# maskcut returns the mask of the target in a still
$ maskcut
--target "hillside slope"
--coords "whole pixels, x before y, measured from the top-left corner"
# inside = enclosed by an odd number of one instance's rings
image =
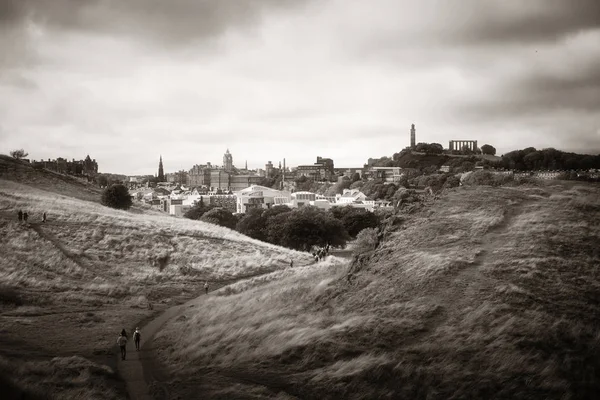
[[[89,183],[71,176],[60,174],[49,170],[32,168],[34,167],[26,162],[20,161],[8,156],[0,154],[0,179],[7,180],[28,185],[54,193],[83,200],[98,202],[100,201],[101,190],[95,186]]]
[[[84,388],[94,385],[84,380],[75,388],[60,388],[63,379],[55,375],[58,367],[66,375],[74,365],[80,365],[103,378],[115,381],[114,373],[92,364],[114,364],[112,350],[117,333],[124,327],[128,329],[169,306],[199,294],[205,280],[215,287],[246,277],[286,268],[292,258],[298,266],[312,262],[309,256],[254,240],[230,230],[206,223],[152,213],[147,214],[113,210],[91,202],[68,197],[11,181],[0,179],[0,301],[0,382],[7,380],[33,387],[47,386],[49,394],[58,389],[58,397],[94,396]],[[36,369],[49,374],[38,382],[29,380],[27,371]],[[95,388],[105,398],[111,398],[109,387],[115,383],[106,383]],[[18,223],[16,212],[20,209],[29,213],[29,223]],[[47,212],[48,222],[41,223],[42,212]],[[66,186],[67,191],[77,191],[77,186]],[[47,361],[52,357],[61,357],[55,362]],[[16,362],[23,363],[20,368],[14,368]]]
[[[173,381],[170,389],[184,397],[201,392],[205,398],[261,398],[278,397],[315,399],[364,398],[451,399],[465,398],[508,399],[590,399],[600,392],[600,270],[600,189],[596,186],[555,186],[543,187],[502,188],[480,187],[454,189],[431,205],[413,214],[397,216],[395,230],[390,230],[375,252],[361,256],[346,273],[328,265],[310,267],[262,286],[248,285],[249,289],[207,299],[207,307],[197,308],[165,330],[159,339],[161,363],[170,368]]]

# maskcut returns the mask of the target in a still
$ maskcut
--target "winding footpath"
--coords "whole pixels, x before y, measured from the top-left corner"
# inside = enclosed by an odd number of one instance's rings
[[[132,338],[127,345],[127,358],[124,362],[120,357],[120,353],[115,344],[115,352],[117,359],[117,366],[119,374],[126,384],[129,397],[133,400],[169,399],[169,393],[167,387],[162,384],[166,379],[156,367],[154,357],[153,338],[161,328],[171,320],[184,314],[185,310],[202,305],[207,294],[203,294],[187,302],[167,309],[140,329],[142,336],[140,352],[136,351]],[[271,273],[274,271],[266,271],[230,279],[225,279],[211,282],[211,288],[208,295],[212,292],[239,281],[252,278]]]

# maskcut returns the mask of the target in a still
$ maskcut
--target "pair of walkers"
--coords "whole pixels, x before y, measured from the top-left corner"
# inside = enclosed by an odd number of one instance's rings
[[[117,343],[120,348],[122,361],[126,359],[126,348],[128,337],[125,329],[123,329],[117,339]],[[134,343],[135,343],[136,351],[140,351],[141,331],[136,327],[133,337]]]

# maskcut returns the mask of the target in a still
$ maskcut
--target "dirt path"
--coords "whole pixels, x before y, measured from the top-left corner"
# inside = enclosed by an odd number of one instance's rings
[[[456,315],[462,314],[465,309],[479,304],[492,293],[498,283],[496,279],[488,275],[482,270],[494,257],[493,255],[496,249],[504,245],[503,236],[510,228],[516,218],[523,213],[525,208],[533,200],[524,200],[519,203],[512,205],[506,210],[502,221],[490,229],[482,236],[479,246],[479,251],[472,262],[464,262],[459,265],[454,273],[439,281],[438,289],[430,294],[438,305],[451,304],[451,308],[444,306],[429,319],[426,331],[432,332],[449,319]],[[422,340],[426,335],[417,340]],[[474,303],[474,299],[479,300]]]
[[[152,399],[169,399],[169,393],[166,385],[160,383],[166,378],[157,367],[153,358],[154,350],[154,344],[153,339],[156,334],[168,321],[181,315],[190,308],[202,306],[207,295],[203,294],[183,304],[171,307],[139,329],[142,334],[141,351],[136,352],[133,340],[129,341],[127,347],[127,360],[121,361],[119,350],[115,347],[118,360],[118,372],[126,383],[129,395],[133,400]],[[209,282],[211,286],[209,293],[239,281],[264,275],[272,272],[261,272],[240,277]]]

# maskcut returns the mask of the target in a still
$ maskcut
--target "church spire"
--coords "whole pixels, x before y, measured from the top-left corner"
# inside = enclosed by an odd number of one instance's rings
[[[164,172],[162,159],[162,155],[160,155],[159,165],[158,170],[158,175],[157,177],[159,182],[164,182]]]

